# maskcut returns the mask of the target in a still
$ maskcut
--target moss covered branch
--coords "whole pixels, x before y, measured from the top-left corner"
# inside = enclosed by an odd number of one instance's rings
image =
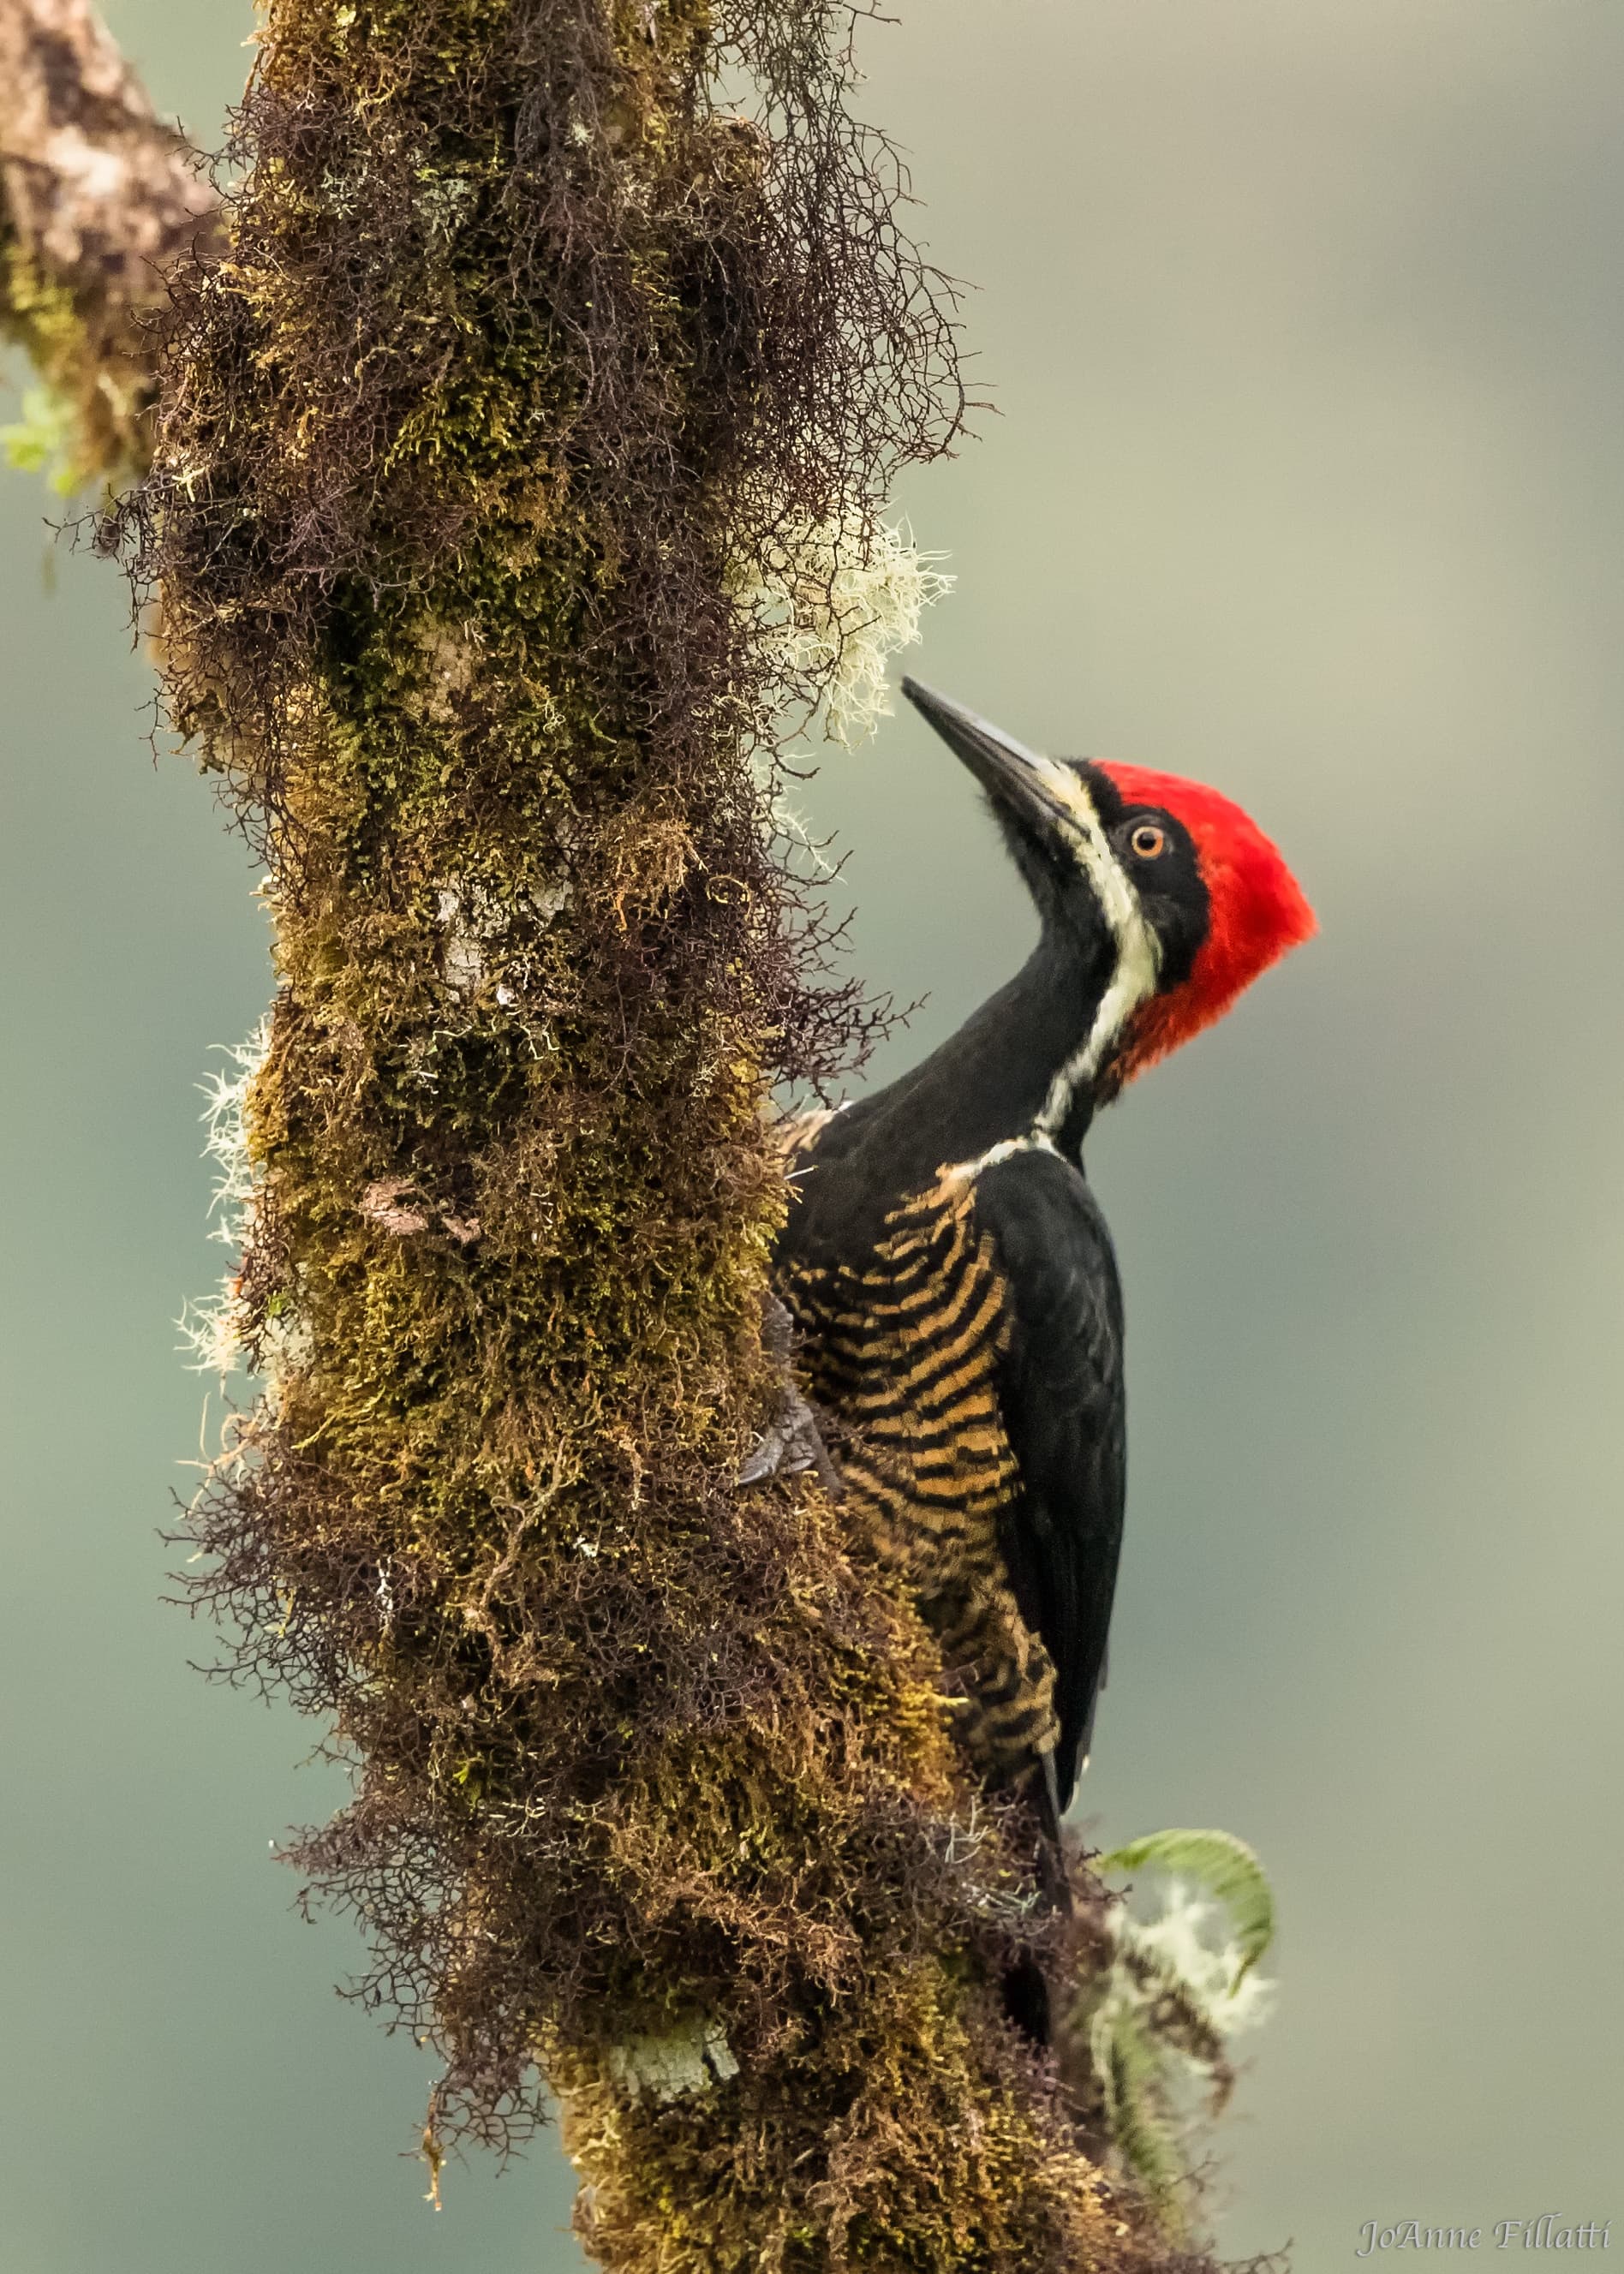
[[[166,272],[214,229],[217,201],[178,132],[162,124],[86,0],[0,0],[0,332],[24,347],[41,382],[25,427],[11,430],[12,456],[51,465],[62,490],[95,480],[115,484],[145,469],[150,454],[155,388],[152,313],[162,305]]]
[[[825,971],[822,922],[774,816],[786,719],[860,704],[921,584],[883,516],[897,469],[948,448],[963,416],[948,293],[898,231],[899,169],[852,113],[851,11],[789,0],[273,0],[229,160],[224,221],[78,0],[0,0],[9,320],[74,414],[71,472],[106,476],[154,460],[103,529],[162,611],[167,704],[268,865],[277,999],[220,1106],[242,1257],[205,1337],[262,1378],[194,1510],[199,1598],[234,1638],[225,1670],[327,1718],[355,1779],[352,1804],[296,1852],[313,1893],[357,1917],[376,1960],[360,1994],[438,2046],[445,2062],[423,2139],[432,2168],[459,2137],[506,2147],[561,2102],[584,2242],[616,2274],[1195,2269],[1098,2167],[1099,2085],[1069,2093],[1004,2019],[998,1984],[1016,1954],[1064,1931],[1097,1973],[1109,1942],[1101,1904],[1047,1920],[1019,1841],[965,1778],[934,1645],[883,1562],[815,1481],[734,1482],[782,1388],[761,1331],[767,1257],[786,1201],[765,1102],[777,1081],[817,1085],[861,1052],[873,1014]],[[167,282],[161,358],[143,321]]]

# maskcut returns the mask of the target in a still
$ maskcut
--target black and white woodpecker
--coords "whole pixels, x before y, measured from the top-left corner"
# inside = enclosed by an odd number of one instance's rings
[[[903,690],[980,783],[1038,909],[1041,936],[1022,969],[923,1063],[875,1095],[788,1126],[792,1202],[775,1261],[775,1284],[795,1329],[797,1368],[814,1407],[831,1418],[842,1483],[907,1579],[960,1698],[959,1732],[983,1782],[1028,1792],[1053,1839],[1086,1757],[1104,1666],[1124,1518],[1125,1456],[1121,1290],[1109,1232],[1083,1171],[1082,1147],[1094,1113],[1140,1070],[1221,1015],[1254,977],[1315,929],[1309,905],[1274,847],[1233,802],[1204,786],[1116,763],[1049,760],[925,687],[905,679]]]

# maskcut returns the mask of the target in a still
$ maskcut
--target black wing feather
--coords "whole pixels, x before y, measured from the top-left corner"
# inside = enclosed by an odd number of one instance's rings
[[[1125,1483],[1125,1430],[1121,1291],[1109,1231],[1081,1173],[1057,1155],[1034,1148],[984,1169],[975,1185],[976,1221],[991,1238],[1010,1295],[1010,1331],[997,1376],[1004,1424],[1020,1472],[1021,1490],[1001,1522],[1002,1545],[1022,1616],[1041,1636],[1056,1668],[1056,1709],[1062,1729],[1055,1761],[1061,1807],[1069,1802],[1086,1746],[1102,1676],[1122,1534]]]

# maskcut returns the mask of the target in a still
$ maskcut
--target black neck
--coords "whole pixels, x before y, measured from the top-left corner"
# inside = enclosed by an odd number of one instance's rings
[[[1105,940],[1084,943],[1070,932],[1047,931],[1021,970],[920,1065],[867,1103],[865,1140],[872,1133],[904,1172],[921,1182],[944,1162],[973,1159],[1001,1142],[1032,1133],[1056,1076],[1087,1038],[1110,974],[1111,958]],[[1095,1108],[1092,1089],[1083,1084],[1054,1140],[1075,1159]]]

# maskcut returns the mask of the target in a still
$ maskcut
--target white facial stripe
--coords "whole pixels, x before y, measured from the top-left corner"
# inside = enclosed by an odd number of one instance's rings
[[[1028,753],[1026,761],[1055,805],[1063,810],[1072,825],[1059,821],[1056,831],[1071,846],[1086,869],[1114,936],[1121,945],[1134,923],[1141,922],[1137,897],[1110,847],[1086,787],[1071,769],[1046,757]]]
[[[1154,993],[1159,972],[1160,944],[1144,916],[1137,894],[1114,854],[1084,783],[1068,768],[1032,754],[1029,761],[1054,802],[1064,809],[1071,825],[1058,826],[1086,869],[1116,945],[1116,964],[1086,1037],[1055,1075],[1034,1129],[1040,1136],[1053,1137],[1064,1125],[1080,1084],[1092,1080],[1133,1012]]]
[[[1052,1079],[1041,1109],[1026,1134],[1000,1142],[975,1159],[955,1164],[946,1172],[973,1182],[981,1172],[1015,1153],[1033,1149],[1053,1150],[1080,1086],[1093,1080],[1133,1013],[1155,993],[1159,977],[1161,944],[1144,915],[1137,892],[1117,860],[1085,784],[1071,768],[1027,749],[988,723],[960,713],[966,723],[1002,749],[1041,787],[1048,807],[1047,824],[1084,867],[1116,946],[1116,964],[1086,1035]]]

